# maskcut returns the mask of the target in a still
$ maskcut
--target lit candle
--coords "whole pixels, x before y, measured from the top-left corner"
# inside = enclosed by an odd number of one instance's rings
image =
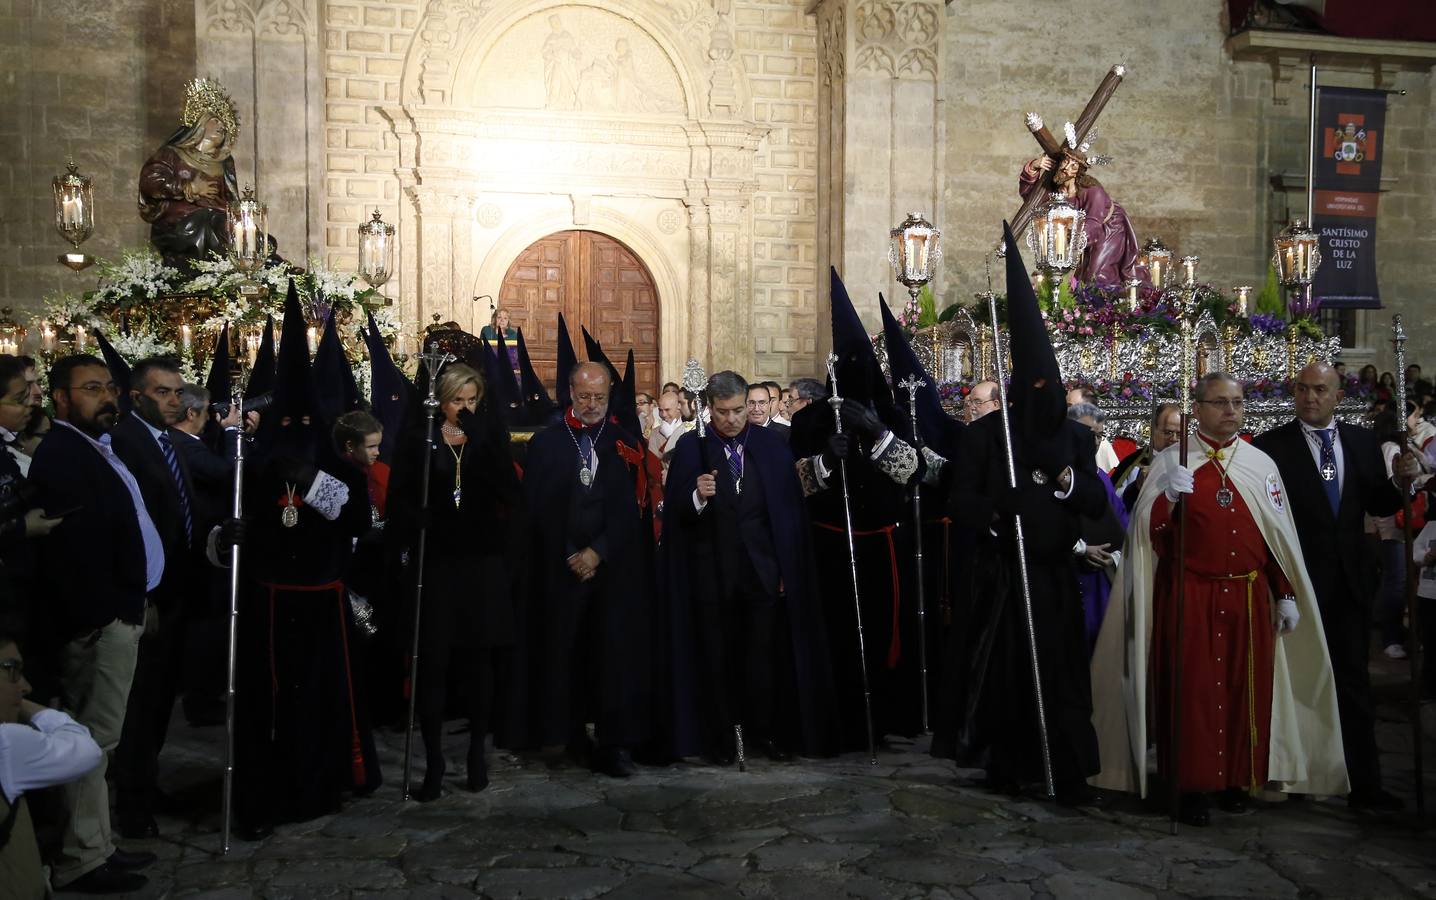
[[[252,334],[245,337],[248,353],[249,364],[252,366],[256,362],[260,339],[257,334]]]
[[[76,326],[75,331],[76,338],[75,339],[76,350],[79,351],[83,350],[85,345],[85,330],[83,326]]]
[[[251,257],[255,255],[257,242],[256,237],[257,230],[252,220],[246,219],[241,231],[241,245],[239,249],[239,255],[243,258]]]
[[[48,352],[52,352],[55,348],[55,332],[48,322],[42,323],[41,338],[41,346],[43,351]]]
[[[311,353],[317,349],[317,328],[310,326],[307,331],[308,347]]]
[[[82,221],[82,199],[74,197],[66,196],[62,200],[62,224],[67,227],[79,227]]]
[[[1159,257],[1153,256],[1150,263],[1149,274],[1152,284],[1160,289],[1163,285],[1165,272],[1164,260]]]
[[[181,344],[183,352],[187,354],[191,352],[192,348],[192,336],[191,327],[187,324],[182,324],[180,328]]]
[[[1197,284],[1197,265],[1199,261],[1199,257],[1195,256],[1186,256],[1181,259],[1183,271],[1184,285],[1191,288]]]
[[[1133,279],[1126,282],[1127,298],[1130,310],[1134,313],[1138,312],[1140,308],[1140,300],[1139,293],[1141,285],[1141,280]]]
[[[403,356],[407,354],[407,339],[401,323],[396,335],[395,348],[396,355]]]
[[[1059,222],[1054,223],[1054,257],[1058,260],[1062,260],[1066,258],[1067,238],[1067,228],[1063,223]]]
[[[1237,286],[1233,288],[1239,315],[1244,316],[1248,316],[1249,299],[1253,288],[1250,286]]]

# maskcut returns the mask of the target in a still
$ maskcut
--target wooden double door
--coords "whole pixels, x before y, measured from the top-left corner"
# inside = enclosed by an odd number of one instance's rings
[[[596,231],[568,230],[547,235],[525,248],[508,268],[498,294],[498,305],[509,311],[513,326],[522,328],[530,358],[539,376],[552,392],[555,387],[559,312],[563,313],[578,360],[586,359],[580,326],[587,329],[621,373],[628,350],[634,350],[637,389],[657,394],[659,313],[657,293],[651,274],[639,258],[622,243]]]

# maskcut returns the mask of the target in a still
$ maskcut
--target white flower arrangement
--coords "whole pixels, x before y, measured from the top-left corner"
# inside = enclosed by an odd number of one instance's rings
[[[161,294],[170,292],[179,276],[179,271],[165,265],[158,254],[148,248],[137,251],[126,251],[118,262],[100,261],[99,270],[101,286],[93,295],[94,302],[98,305],[117,307],[124,303],[141,297],[153,300]]]
[[[91,299],[81,296],[60,292],[42,297],[42,315],[35,320],[37,326],[46,321],[58,331],[68,331],[78,326],[93,330],[101,325],[101,320],[95,310],[95,305]]]
[[[151,333],[135,329],[128,334],[107,334],[111,344],[122,357],[131,362],[155,356],[177,356],[175,345],[160,340]]]

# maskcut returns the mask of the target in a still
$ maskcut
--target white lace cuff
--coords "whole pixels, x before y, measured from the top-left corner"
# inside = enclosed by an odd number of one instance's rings
[[[342,508],[349,498],[349,488],[340,480],[324,472],[318,472],[310,489],[303,498],[304,502],[329,522],[337,519]]]

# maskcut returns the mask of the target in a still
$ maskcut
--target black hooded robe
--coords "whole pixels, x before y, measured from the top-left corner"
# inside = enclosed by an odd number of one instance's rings
[[[993,412],[967,428],[957,456],[949,508],[954,519],[977,537],[965,590],[956,593],[966,604],[954,610],[932,747],[934,756],[954,759],[962,766],[986,769],[991,780],[1005,783],[1042,780],[1041,751],[1022,592],[1011,516],[997,515],[998,499],[1009,491],[1001,415]],[[1107,495],[1096,473],[1095,452],[1089,428],[1068,421],[1042,450],[1067,463],[1039,466],[1025,458],[1019,443],[1015,452],[1029,582],[1055,784],[1072,786],[1100,770],[1096,737],[1091,723],[1092,703],[1083,614],[1072,550],[1080,534],[1082,517],[1102,514]],[[1073,485],[1066,499],[1055,498],[1056,474],[1067,464],[1073,468]]]
[[[527,719],[515,724],[514,745],[532,747],[568,744],[579,724],[592,721],[601,747],[631,749],[643,744],[650,736],[652,695],[651,551],[651,526],[639,506],[637,481],[642,466],[624,458],[641,448],[638,440],[610,419],[594,442],[598,465],[591,488],[580,485],[578,451],[573,431],[562,421],[535,434],[528,446],[523,487],[528,517],[527,535],[528,595],[524,608],[521,686],[514,705]],[[567,558],[590,545],[602,558],[593,580],[581,584],[568,568]]]
[[[886,735],[916,736],[921,730],[921,678],[911,510],[907,485],[897,483],[868,457],[871,446],[855,439],[854,457],[847,462],[848,488],[853,527],[868,679],[871,691],[874,734],[879,741]],[[818,584],[823,603],[843,724],[843,747],[850,750],[866,746],[866,726],[852,575],[840,474],[834,470],[826,488],[807,497],[814,553],[827,563],[818,569]],[[821,453],[834,429],[833,411],[826,403],[814,403],[795,415],[789,439],[795,455],[806,457]],[[940,618],[928,610],[929,654],[933,653]],[[925,471],[920,465],[912,477],[920,479]]]

